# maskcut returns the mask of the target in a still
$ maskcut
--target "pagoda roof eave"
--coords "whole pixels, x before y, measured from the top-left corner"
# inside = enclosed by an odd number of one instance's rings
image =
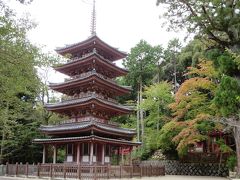
[[[83,47],[91,45],[91,44],[94,45],[97,43],[101,46],[109,50],[109,52],[112,52],[115,56],[112,61],[114,61],[120,59],[121,59],[127,56],[127,53],[123,52],[124,51],[119,51],[118,49],[111,46],[106,43],[99,38],[98,36],[94,35],[92,36],[91,36],[87,39],[78,43],[71,44],[61,48],[56,48],[55,50],[58,54],[63,55],[64,55],[73,51],[77,49],[82,49]]]
[[[96,60],[110,67],[116,71],[120,72],[119,73],[119,74],[124,75],[128,73],[129,72],[128,70],[117,66],[110,61],[106,59],[100,55],[96,52],[92,52],[85,56],[84,57],[75,59],[67,62],[67,63],[55,66],[56,67],[53,67],[56,71],[66,74],[65,69],[71,67],[76,67],[76,65],[78,65],[85,62],[85,61],[94,56],[99,57]],[[98,60],[100,59],[101,61]]]
[[[95,103],[101,106],[106,106],[111,109],[115,109],[123,112],[124,113],[128,113],[132,112],[132,109],[129,108],[122,105],[113,103],[99,98],[93,95],[92,96],[84,98],[79,99],[75,99],[61,102],[62,103],[52,104],[46,104],[45,107],[49,110],[68,109],[66,108],[79,106],[85,104],[83,105],[90,103]]]
[[[97,83],[99,82],[97,81],[101,81],[110,87],[123,93],[130,93],[132,89],[128,86],[121,86],[115,83],[110,81],[110,80],[105,79],[98,74],[99,73],[93,72],[87,76],[69,80],[65,82],[59,83],[50,83],[49,87],[54,90],[61,92],[62,92],[61,89],[64,88],[69,88],[71,86],[75,86],[80,85],[85,82],[88,81],[90,81],[94,79],[96,80],[98,80],[94,82]]]
[[[125,140],[115,139],[107,138],[94,135],[91,135],[89,136],[74,137],[58,138],[40,139],[35,139],[34,138],[33,143],[42,144],[49,144],[56,143],[54,144],[61,143],[79,142],[85,142],[92,141],[103,142],[113,144],[124,145],[137,146],[141,145],[141,142],[134,142]]]
[[[78,133],[84,131],[89,131],[93,130],[101,132],[108,134],[114,134],[119,136],[123,136],[132,137],[135,135],[136,135],[136,131],[132,129],[129,129],[118,127],[113,126],[98,122],[94,121],[84,121],[82,122],[74,123],[57,125],[47,126],[42,126],[38,129],[41,131],[45,133],[46,134],[52,135],[55,134],[63,134],[67,132],[76,132]]]

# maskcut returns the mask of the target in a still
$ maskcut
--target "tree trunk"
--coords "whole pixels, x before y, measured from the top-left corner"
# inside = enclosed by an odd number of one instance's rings
[[[235,126],[233,130],[234,139],[235,139],[236,148],[237,162],[237,174],[240,175],[240,127],[236,126]]]
[[[176,57],[174,57],[174,93],[178,92],[177,91],[177,83],[176,70]]]
[[[138,95],[140,95],[139,91],[139,87],[138,85],[137,99],[137,139],[139,143],[140,141],[140,123],[139,112],[140,114],[139,110],[140,100],[140,96]]]
[[[158,112],[157,119],[157,131],[159,131],[160,127],[160,119],[159,115],[160,111],[159,113],[160,109],[158,104],[158,109],[157,114]]]
[[[6,127],[7,123],[6,125],[8,118],[8,111],[9,107],[8,102],[7,103],[4,115],[3,116],[3,124],[2,133],[2,137],[0,151],[0,164],[3,164],[3,160],[4,152],[3,150],[4,146],[4,142],[6,138]]]
[[[0,164],[3,164],[3,150],[5,138],[5,132],[3,127],[2,134],[1,146],[0,153]]]
[[[144,143],[144,123],[143,114],[143,110],[144,109],[140,108],[140,114],[141,128],[141,138],[143,145]],[[143,89],[142,84],[142,79],[140,76],[140,93],[139,91],[140,97],[140,106],[142,103],[142,87]]]
[[[221,150],[220,151],[219,163],[218,168],[218,175],[220,176],[221,167],[222,161],[222,154],[223,154]]]
[[[160,118],[159,120],[160,116],[159,118],[160,108],[158,103],[158,108],[157,112],[158,114],[157,119],[158,117],[157,122],[157,131],[159,131],[160,127],[159,129],[160,125]],[[157,83],[160,83],[160,64],[158,64],[158,76]]]

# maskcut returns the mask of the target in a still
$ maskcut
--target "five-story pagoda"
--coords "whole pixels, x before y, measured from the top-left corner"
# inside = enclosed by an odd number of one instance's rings
[[[95,31],[95,7],[94,5],[93,17],[92,36],[85,41],[57,49],[56,52],[63,56],[67,55],[71,57],[68,62],[55,68],[55,70],[71,77],[63,83],[50,84],[50,88],[54,90],[62,93],[68,96],[68,100],[53,104],[45,104],[47,110],[69,117],[70,119],[61,124],[57,125],[40,126],[40,130],[49,137],[42,139],[34,139],[35,143],[43,144],[43,158],[42,163],[46,163],[47,146],[53,147],[53,163],[56,163],[57,155],[57,148],[65,145],[66,151],[65,162],[71,163],[94,164],[92,163],[103,164],[107,164],[111,163],[111,158],[113,154],[117,154],[118,158],[128,151],[130,153],[133,146],[137,146],[141,144],[137,142],[132,142],[134,135],[137,133],[133,130],[122,128],[118,125],[111,122],[110,118],[117,116],[131,113],[131,109],[118,103],[115,99],[118,96],[130,93],[131,89],[117,84],[113,79],[127,74],[127,70],[118,67],[112,62],[126,57],[126,53],[120,51],[110,46],[97,37]]]

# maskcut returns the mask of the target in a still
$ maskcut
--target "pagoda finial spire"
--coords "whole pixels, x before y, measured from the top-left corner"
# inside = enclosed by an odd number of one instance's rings
[[[96,15],[95,2],[96,4],[95,0],[93,0],[93,6],[92,15],[91,30],[91,34],[92,36],[96,35]]]

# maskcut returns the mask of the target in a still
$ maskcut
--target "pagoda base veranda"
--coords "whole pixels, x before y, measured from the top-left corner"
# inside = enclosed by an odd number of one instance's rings
[[[90,141],[92,142],[77,142],[71,143],[49,144],[43,144],[42,163],[43,164],[50,163],[54,164],[59,163],[70,164],[74,164],[79,165],[77,164],[88,165],[121,165],[119,164],[126,165],[131,165],[132,163],[132,156],[131,154],[132,146],[122,146],[111,144],[101,143],[103,142]],[[58,153],[59,149],[62,153],[64,150],[65,154],[64,157],[64,161],[59,160],[58,157]]]

